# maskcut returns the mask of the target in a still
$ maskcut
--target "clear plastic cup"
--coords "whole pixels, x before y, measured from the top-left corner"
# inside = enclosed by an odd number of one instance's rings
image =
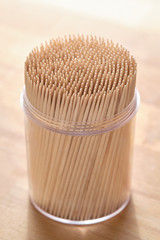
[[[32,106],[27,97],[24,89],[21,97],[21,101],[25,115],[25,125],[29,186],[30,198],[35,208],[44,215],[52,219],[63,223],[81,225],[97,223],[108,219],[116,215],[124,209],[129,202],[131,190],[131,171],[133,150],[135,115],[138,109],[140,101],[138,91],[135,89],[135,95],[130,104],[121,112],[113,116],[112,119],[106,119],[101,122],[83,123],[68,122],[52,119],[40,112]]]

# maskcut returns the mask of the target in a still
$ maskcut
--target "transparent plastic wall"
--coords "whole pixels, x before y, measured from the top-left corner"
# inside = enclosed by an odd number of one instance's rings
[[[25,115],[25,125],[27,153],[29,184],[30,197],[33,204],[40,212],[50,218],[64,223],[73,224],[88,224],[95,223],[109,219],[123,210],[129,201],[131,190],[131,174],[134,138],[135,115],[139,104],[139,96],[136,90],[134,98],[128,107],[122,112],[110,119],[97,123],[79,125],[78,123],[59,123],[49,119],[32,108],[27,101],[25,94],[23,94],[22,98]]]

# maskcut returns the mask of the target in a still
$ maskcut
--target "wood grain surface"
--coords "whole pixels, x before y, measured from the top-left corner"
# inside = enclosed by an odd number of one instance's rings
[[[83,239],[92,240],[96,239],[121,240],[156,240],[160,239],[160,126],[159,122],[160,112],[160,50],[159,46],[160,38],[160,32],[149,29],[128,28],[124,26],[74,13],[48,5],[29,3],[22,1],[9,1],[0,1],[0,109],[1,113],[0,120],[0,240],[9,240],[13,239],[20,240],[62,240]],[[31,49],[48,39],[64,35],[71,33],[86,33],[100,35],[121,43],[128,48],[137,60],[138,64],[138,73],[137,84],[141,97],[141,105],[137,117],[134,158],[132,180],[132,198],[128,206],[122,213],[110,220],[102,223],[88,226],[70,226],[52,221],[44,217],[32,207],[28,197],[27,168],[25,149],[24,132],[23,113],[20,106],[20,96],[24,82],[23,71],[25,58]]]

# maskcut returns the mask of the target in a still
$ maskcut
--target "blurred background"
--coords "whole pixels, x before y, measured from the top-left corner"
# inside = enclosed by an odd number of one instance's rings
[[[25,146],[24,137],[23,113],[20,106],[20,96],[24,83],[24,62],[26,57],[33,48],[50,39],[69,34],[76,34],[78,33],[98,35],[111,39],[116,43],[118,42],[128,49],[137,61],[138,67],[137,80],[137,84],[141,97],[141,105],[137,117],[135,145],[135,158],[133,172],[133,203],[129,211],[138,212],[134,224],[131,224],[133,228],[134,239],[157,239],[159,226],[158,221],[158,204],[160,197],[159,185],[160,153],[160,129],[159,125],[160,109],[160,0],[109,0],[81,0],[77,1],[69,0],[0,0],[0,111],[1,115],[0,120],[0,210],[0,230],[3,223],[2,239],[11,239],[12,236],[17,239],[39,239],[43,235],[43,227],[39,232],[39,238],[37,236],[38,232],[34,234],[34,225],[27,211],[34,212],[27,207],[28,201],[28,193]],[[129,223],[128,218],[133,222],[133,214],[127,214],[124,225]],[[9,235],[7,227],[9,223],[13,235]],[[138,238],[137,230],[142,238]]]
[[[69,0],[68,1],[64,0],[33,0],[37,3],[42,3],[49,4],[61,7],[77,12],[96,17],[110,21],[130,27],[137,27],[140,29],[147,29],[149,28],[153,30],[159,30],[159,18],[160,4],[159,0],[133,0],[130,1],[124,0],[119,1],[117,0],[110,1],[106,0],[83,0],[79,1]]]

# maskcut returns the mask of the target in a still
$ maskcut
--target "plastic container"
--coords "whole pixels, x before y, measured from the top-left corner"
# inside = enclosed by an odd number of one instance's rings
[[[46,216],[52,219],[63,223],[80,225],[97,223],[108,219],[116,215],[124,209],[129,202],[131,189],[130,184],[134,134],[135,116],[139,106],[139,95],[137,90],[135,90],[135,96],[129,105],[121,112],[117,114],[111,119],[107,119],[101,122],[89,123],[84,123],[64,122],[50,118],[44,115],[32,106],[27,98],[24,90],[21,97],[21,101],[25,115],[25,124],[29,185],[29,190],[32,203],[37,210]],[[82,149],[77,154],[77,158],[73,156],[76,151],[77,146]],[[75,151],[71,152],[69,150],[70,145]],[[83,149],[87,149],[87,154],[84,155]]]

